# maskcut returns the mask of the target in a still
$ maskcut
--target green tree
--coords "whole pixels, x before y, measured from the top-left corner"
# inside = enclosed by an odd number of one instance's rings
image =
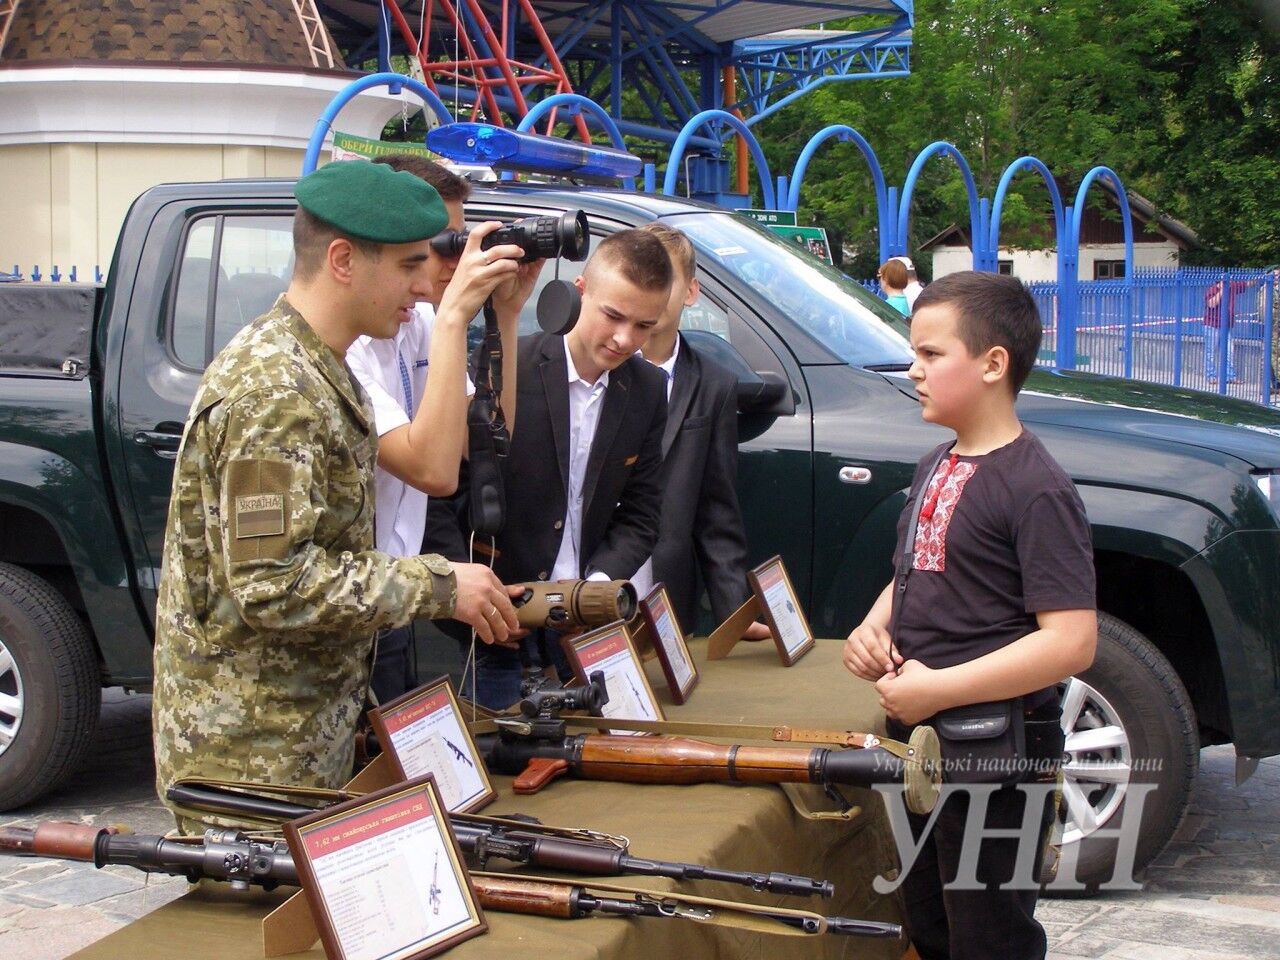
[[[759,131],[772,166],[785,173],[812,132],[829,123],[845,123],[861,131],[876,149],[889,182],[900,184],[917,151],[936,139],[955,143],[970,162],[980,193],[989,197],[1007,164],[1024,153],[1040,157],[1055,174],[1069,204],[1084,173],[1099,162],[1115,169],[1127,185],[1189,223],[1205,239],[1211,257],[1242,263],[1280,260],[1280,137],[1276,119],[1277,35],[1263,30],[1257,8],[1243,0],[1054,0],[917,0],[910,78],[837,84],[822,88],[761,124]],[[842,231],[857,254],[857,274],[871,275],[877,255],[875,206],[870,181],[852,147],[828,145],[813,159],[801,196],[801,217]],[[969,227],[962,179],[949,161],[938,160],[924,169],[912,207],[910,251],[952,222]],[[1049,195],[1035,175],[1019,177],[1006,200],[1001,243],[1033,248],[1054,245],[1052,233],[1044,230]]]

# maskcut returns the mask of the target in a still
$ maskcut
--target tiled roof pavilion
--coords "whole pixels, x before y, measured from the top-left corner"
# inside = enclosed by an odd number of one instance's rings
[[[291,0],[60,0],[56,3],[34,2],[18,4],[2,54],[3,61],[66,62],[70,61],[226,64],[315,69],[304,29]],[[331,39],[327,47],[334,52],[334,68],[343,69],[343,64]]]

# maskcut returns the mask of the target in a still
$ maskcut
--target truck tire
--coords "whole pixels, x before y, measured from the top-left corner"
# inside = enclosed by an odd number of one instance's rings
[[[25,805],[54,787],[75,769],[89,745],[99,717],[101,693],[96,654],[84,626],[65,599],[46,582],[23,568],[0,562],[0,812]]]
[[[1057,880],[1045,887],[1047,894],[1091,894],[1110,882],[1132,885],[1133,876],[1113,876],[1117,855],[1117,839],[1094,834],[1100,829],[1120,826],[1131,788],[1142,783],[1156,785],[1145,797],[1132,873],[1136,875],[1158,855],[1176,831],[1186,810],[1199,759],[1198,727],[1190,699],[1174,668],[1157,648],[1137,630],[1101,611],[1098,616],[1098,645],[1094,663],[1087,671],[1063,684],[1063,724],[1066,735],[1066,757],[1061,818],[1064,822],[1061,863]]]

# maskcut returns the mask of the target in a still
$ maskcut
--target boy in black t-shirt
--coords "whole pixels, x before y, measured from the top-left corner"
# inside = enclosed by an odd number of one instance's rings
[[[916,359],[910,370],[926,421],[952,428],[957,438],[921,459],[899,527],[898,558],[909,535],[915,552],[892,641],[889,632],[895,601],[891,582],[846,642],[843,662],[851,672],[876,684],[892,736],[906,736],[909,729],[952,707],[1021,698],[1028,724],[1026,760],[1060,761],[1063,744],[1054,684],[1090,666],[1096,645],[1095,579],[1089,528],[1082,503],[1070,479],[1017,417],[1013,402],[1035,361],[1042,333],[1036,305],[1025,287],[1013,277],[967,272],[945,276],[926,287],[913,306],[910,335]],[[923,960],[989,957],[1016,960],[1046,956],[1046,937],[1033,915],[1038,888],[1015,889],[1012,883],[1019,838],[983,839],[978,857],[979,890],[952,883],[965,856],[963,838],[972,792],[953,786],[946,790],[931,830],[924,836],[928,818],[911,816],[912,828],[921,851],[903,881],[911,939]],[[1020,828],[1027,796],[1014,784],[991,792],[985,822],[987,830]],[[1044,765],[1032,763],[1019,782],[1044,778]],[[1041,815],[1041,841],[1052,823],[1052,803]],[[924,497],[915,530],[906,529],[918,498]]]

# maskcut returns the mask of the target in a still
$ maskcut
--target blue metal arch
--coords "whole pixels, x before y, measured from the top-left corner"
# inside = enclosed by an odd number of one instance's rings
[[[1119,176],[1110,168],[1104,165],[1099,165],[1090,170],[1080,184],[1070,215],[1071,219],[1069,238],[1073,252],[1078,254],[1084,204],[1089,189],[1096,180],[1109,179],[1115,188],[1118,205],[1121,209],[1125,240],[1126,278],[1131,277],[1133,264],[1133,233],[1131,212],[1127,200],[1127,193]]]
[[[902,189],[898,212],[897,224],[890,249],[890,256],[903,256],[907,254],[906,243],[910,205],[916,183],[925,164],[935,155],[946,155],[952,157],[962,173],[968,195],[973,251],[974,268],[978,270],[983,254],[982,248],[985,238],[982,228],[982,212],[975,181],[970,168],[962,153],[953,144],[939,141],[929,145],[918,154],[910,168]]]
[[[674,143],[665,175],[662,193],[669,196],[675,195],[676,182],[683,156],[695,131],[710,121],[718,121],[728,124],[744,137],[758,170],[765,208],[772,209],[776,203],[776,195],[766,159],[758,142],[746,124],[736,116],[723,110],[713,109],[703,111],[690,118],[681,130]]]
[[[516,129],[520,132],[527,132],[546,114],[559,107],[564,107],[567,115],[572,116],[585,111],[597,120],[609,136],[613,146],[621,150],[627,150],[623,136],[614,119],[599,105],[588,98],[577,94],[568,93],[555,95],[537,102],[520,121]],[[623,181],[624,186],[631,190],[635,190],[635,177],[625,177]]]
[[[843,142],[852,142],[858,147],[868,166],[872,175],[876,193],[881,261],[888,259],[887,249],[890,239],[886,228],[888,219],[888,200],[886,182],[876,154],[867,140],[857,131],[847,125],[838,124],[825,127],[813,135],[800,153],[791,175],[784,208],[793,212],[798,209],[800,191],[809,163],[819,147],[829,139],[836,138]]]
[[[437,95],[420,81],[400,74],[383,72],[369,75],[359,78],[338,91],[317,120],[305,153],[302,171],[303,176],[312,172],[316,169],[324,141],[333,121],[342,108],[359,93],[376,86],[387,86],[391,94],[399,94],[403,88],[407,88],[418,95],[443,123],[451,123],[453,119],[447,108]]]
[[[1076,325],[1080,316],[1079,275],[1079,245],[1084,207],[1089,189],[1096,180],[1110,180],[1116,192],[1117,203],[1121,210],[1125,242],[1125,285],[1129,295],[1124,298],[1125,358],[1125,376],[1131,375],[1132,354],[1133,272],[1133,237],[1132,218],[1123,182],[1111,168],[1100,165],[1091,169],[1083,179],[1076,194],[1074,205],[1065,211],[1069,227],[1064,242],[1059,242],[1059,266],[1060,318],[1056,345],[1055,364],[1061,368],[1074,369],[1076,362]]]
[[[1000,179],[991,208],[989,232],[983,264],[978,268],[992,272],[996,271],[999,246],[999,236],[1003,206],[1007,192],[1015,176],[1024,170],[1030,169],[1040,174],[1048,189],[1053,204],[1055,223],[1055,240],[1060,250],[1065,229],[1065,213],[1060,191],[1051,173],[1045,164],[1034,156],[1023,156],[1010,163]]]

